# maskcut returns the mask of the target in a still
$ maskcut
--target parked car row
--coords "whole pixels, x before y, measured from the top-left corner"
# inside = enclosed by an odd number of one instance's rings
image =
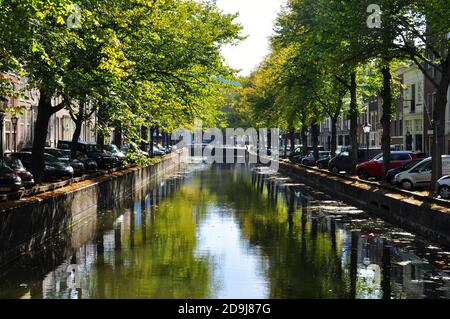
[[[44,162],[43,175],[44,181],[51,182],[71,179],[77,176],[81,176],[86,173],[91,173],[103,169],[110,169],[120,166],[125,161],[127,152],[131,150],[130,147],[144,155],[149,156],[147,152],[142,151],[135,143],[131,143],[120,149],[114,144],[108,144],[101,148],[95,143],[78,142],[76,146],[76,153],[74,157],[71,156],[72,148],[72,141],[59,141],[56,148],[45,147],[44,152]],[[33,175],[30,172],[32,167],[33,157],[31,147],[26,147],[15,153],[8,154],[4,158],[0,158],[0,194],[15,192],[19,191],[25,188],[31,188],[35,183]],[[155,144],[153,152],[155,156],[162,156],[172,151],[172,147],[164,147]]]
[[[390,156],[389,169],[386,178],[389,183],[393,186],[399,187],[405,190],[412,190],[430,187],[432,179],[432,157],[427,157],[425,153],[409,151],[392,151]],[[321,169],[328,168],[329,171],[335,174],[352,171],[352,161],[349,151],[345,150],[333,158],[329,152],[319,151],[319,160],[316,162],[312,151],[308,151],[308,156],[303,156],[298,154],[291,157],[291,161],[308,166],[316,166]],[[380,179],[383,173],[383,154],[378,154],[368,161],[363,160],[367,156],[367,152],[358,151],[358,160],[359,164],[356,167],[356,173],[360,179],[367,180],[371,178]],[[444,155],[442,158],[442,171],[444,176],[437,181],[436,189],[441,198],[450,199],[450,155]]]
[[[313,151],[308,151],[307,155],[306,156],[298,155],[294,156],[292,159],[293,162],[303,164],[301,165],[310,166],[319,166],[319,161],[321,167],[324,162],[325,161],[329,161],[331,158],[331,152],[325,151],[319,151],[319,159],[320,160],[316,161]]]
[[[25,187],[25,185],[22,181],[21,175],[18,170],[11,166],[10,162],[4,159],[0,159],[0,193],[4,194],[5,193],[17,192]]]

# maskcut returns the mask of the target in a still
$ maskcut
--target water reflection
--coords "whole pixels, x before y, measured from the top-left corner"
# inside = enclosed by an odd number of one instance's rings
[[[315,190],[259,168],[230,165],[193,165],[180,174],[159,183],[148,192],[140,191],[125,200],[99,212],[95,218],[83,227],[96,229],[79,233],[91,234],[82,245],[74,246],[73,231],[65,234],[29,263],[8,269],[0,278],[0,298],[265,298],[450,298],[448,253],[417,238]]]

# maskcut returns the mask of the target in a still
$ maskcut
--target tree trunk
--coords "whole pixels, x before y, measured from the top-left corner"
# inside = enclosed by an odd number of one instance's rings
[[[153,125],[150,129],[150,133],[149,146],[149,153],[150,157],[154,158],[153,146],[154,148],[154,136],[156,128]]]
[[[352,169],[351,173],[354,174],[356,166],[359,162],[358,157],[358,149],[359,147],[357,138],[358,132],[358,116],[359,114],[357,100],[357,91],[356,74],[354,71],[351,75],[350,94],[351,98],[350,107],[350,131],[351,147]]]
[[[73,134],[72,140],[71,151],[71,158],[75,158],[78,150],[77,144],[80,138],[82,128],[83,118],[81,117],[77,117],[75,123],[75,130]]]
[[[382,95],[383,103],[382,107],[383,111],[382,119],[381,120],[383,129],[382,140],[383,162],[383,167],[382,180],[385,181],[389,169],[391,148],[391,136],[390,131],[391,127],[392,107],[391,81],[392,79],[390,66],[388,65],[382,69],[383,79],[383,89],[381,95]]]
[[[333,158],[336,154],[337,150],[337,124],[338,118],[333,116],[332,118],[331,116],[331,155]]]
[[[120,148],[123,146],[122,131],[121,126],[117,127],[116,128],[114,131],[114,144]]]
[[[33,146],[32,148],[33,160],[31,164],[31,170],[37,183],[42,183],[44,176],[44,151],[46,139],[47,138],[49,121],[52,114],[52,110],[51,99],[45,94],[43,90],[40,90],[40,95],[38,107],[37,117],[35,127]]]
[[[292,153],[295,149],[295,130],[291,130],[290,133],[290,149]]]
[[[435,188],[437,180],[442,177],[442,157],[445,147],[445,127],[446,123],[445,118],[447,102],[448,102],[447,95],[450,82],[450,54],[441,65],[443,71],[441,80],[437,91],[436,102],[433,113],[434,142],[432,148],[432,171],[431,192],[436,192]]]
[[[318,124],[316,123],[311,126],[313,150],[314,160],[317,162],[319,159],[319,148],[318,150],[319,142],[319,136],[320,128]]]
[[[148,144],[148,127],[146,127],[142,126],[141,129],[140,136],[141,134],[141,149],[145,150]]]
[[[305,156],[307,155],[308,151],[308,146],[307,131],[307,127],[305,126],[303,126],[301,131],[302,147],[302,155]]]
[[[75,130],[73,134],[72,140],[71,151],[71,158],[75,158],[78,150],[77,144],[80,138],[84,116],[84,111],[85,113],[84,106],[84,102],[81,102],[80,105],[79,109],[79,113],[75,119],[74,124],[75,122]]]
[[[282,154],[287,155],[287,149],[288,143],[289,137],[288,139],[288,134],[284,133],[284,153]]]
[[[108,120],[105,105],[101,104],[98,109],[97,116],[97,122],[98,120],[97,126],[101,128],[97,130],[97,144],[100,148],[102,150],[104,149],[105,139],[105,135],[104,130],[108,122]]]

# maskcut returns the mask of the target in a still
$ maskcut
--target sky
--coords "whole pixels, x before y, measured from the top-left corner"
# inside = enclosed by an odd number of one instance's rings
[[[241,70],[238,75],[246,76],[250,74],[269,52],[269,37],[273,32],[273,28],[276,17],[282,6],[285,0],[217,0],[218,7],[226,13],[239,13],[239,17],[235,20],[245,27],[243,28],[242,35],[247,36],[247,39],[241,42],[236,46],[226,46],[222,48],[222,53],[228,65],[235,69]]]

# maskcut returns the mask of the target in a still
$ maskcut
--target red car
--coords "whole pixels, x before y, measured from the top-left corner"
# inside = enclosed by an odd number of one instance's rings
[[[383,154],[379,154],[374,158],[370,161],[359,164],[356,168],[356,172],[359,178],[363,179],[367,179],[371,177],[377,178],[381,178],[383,170]],[[395,151],[391,153],[391,160],[389,164],[389,169],[392,169],[400,167],[417,158],[418,158],[418,154],[414,152],[410,151]]]

